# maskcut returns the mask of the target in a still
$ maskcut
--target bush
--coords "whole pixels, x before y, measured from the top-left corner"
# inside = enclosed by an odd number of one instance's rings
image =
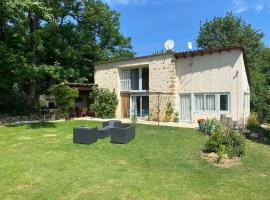
[[[29,104],[29,99],[26,93],[20,89],[16,87],[10,87],[12,88],[4,87],[0,87],[0,109],[1,113],[4,113],[18,115],[30,114],[31,112],[35,110],[35,105],[31,104]]]
[[[60,108],[64,118],[67,118],[69,115],[69,109],[74,106],[76,98],[78,97],[78,90],[76,89],[71,88],[68,86],[64,84],[60,84],[60,85],[51,86],[50,91],[55,98],[56,103],[59,108]]]
[[[259,127],[260,126],[259,119],[257,113],[251,113],[248,119],[247,118],[247,123],[246,127],[249,129],[255,129]]]
[[[223,151],[224,151],[224,147],[226,147],[227,143],[226,139],[222,133],[217,131],[218,132],[214,132],[208,140],[205,145],[205,151],[208,152],[213,152],[217,153]]]
[[[90,110],[96,113],[97,116],[101,118],[114,118],[115,116],[116,109],[118,104],[117,96],[115,92],[111,92],[107,89],[100,88],[94,87],[92,93],[91,91],[89,97],[92,102],[95,102],[90,105]]]
[[[208,119],[206,120],[202,122],[201,121],[202,125],[200,125],[200,131],[204,132],[203,133],[211,135],[213,133],[217,131],[221,131],[219,130],[221,129],[223,125],[222,122],[216,119]]]
[[[246,141],[243,135],[241,134],[230,126],[229,123],[225,123],[220,129],[216,129],[205,144],[205,151],[208,152],[213,152],[217,153],[221,158],[223,156],[222,155],[226,154],[230,157],[241,156],[245,155],[246,145]]]
[[[171,120],[172,116],[172,115],[174,112],[174,110],[171,104],[172,103],[167,103],[165,113],[165,121],[167,122]]]
[[[229,157],[241,156],[245,155],[246,145],[246,141],[244,136],[237,131],[232,129],[230,129],[230,131],[226,138],[228,143],[227,148],[227,153]]]

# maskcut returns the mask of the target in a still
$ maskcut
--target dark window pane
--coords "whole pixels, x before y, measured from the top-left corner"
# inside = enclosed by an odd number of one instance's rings
[[[132,69],[131,72],[131,90],[139,90],[139,69]]]
[[[149,114],[149,96],[142,96],[142,117],[148,116]]]
[[[220,110],[223,111],[228,111],[228,95],[220,95]]]
[[[142,68],[142,90],[148,90],[149,88],[149,68]]]

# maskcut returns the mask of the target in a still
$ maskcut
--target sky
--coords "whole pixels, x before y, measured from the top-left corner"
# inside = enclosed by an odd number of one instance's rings
[[[193,44],[193,49],[197,49],[195,39],[199,33],[200,22],[205,22],[206,19],[210,20],[216,16],[224,16],[227,11],[232,11],[234,15],[243,17],[246,22],[252,25],[252,27],[264,33],[265,35],[263,41],[267,47],[270,47],[270,0],[102,0],[105,2],[114,10],[120,13],[121,27],[121,32],[124,36],[132,38],[132,46],[137,56],[149,55],[156,51],[165,50],[164,44],[166,40],[171,39],[175,41],[175,51],[183,51],[187,50],[187,42],[191,41]]]

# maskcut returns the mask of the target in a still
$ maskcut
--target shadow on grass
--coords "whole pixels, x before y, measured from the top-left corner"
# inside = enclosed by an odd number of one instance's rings
[[[27,125],[27,128],[32,129],[47,128],[54,128],[56,127],[55,123],[49,122],[37,122],[37,123],[21,124],[10,124],[5,126],[8,127],[18,127]]]
[[[34,129],[45,128],[55,128],[56,127],[55,123],[49,122],[38,122],[40,123],[36,123],[28,124],[28,128]]]

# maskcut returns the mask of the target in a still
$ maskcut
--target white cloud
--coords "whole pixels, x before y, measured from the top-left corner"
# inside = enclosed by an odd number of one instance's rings
[[[248,6],[247,8],[246,3],[244,0],[233,0],[234,6],[234,12],[237,13],[241,13],[248,10]]]
[[[234,7],[233,9],[235,13],[240,13],[244,12],[248,10],[262,11],[263,9],[267,7],[269,8],[270,4],[270,0],[232,0]]]
[[[255,10],[260,11],[263,9],[264,9],[265,6],[262,4],[258,5],[257,4],[254,8]]]
[[[240,7],[236,9],[233,11],[236,13],[241,13],[246,11],[249,9],[246,7]]]

